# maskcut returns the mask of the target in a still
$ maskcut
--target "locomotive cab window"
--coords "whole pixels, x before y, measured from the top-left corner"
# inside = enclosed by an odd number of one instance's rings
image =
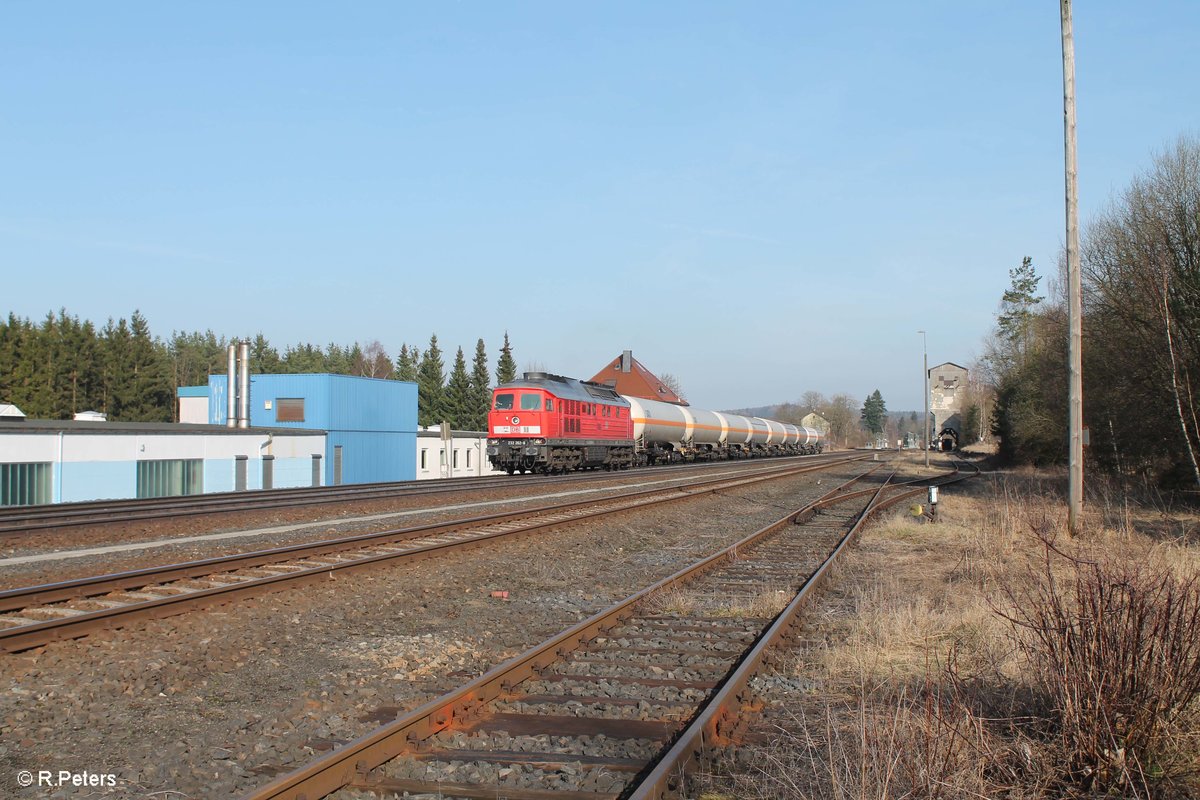
[[[520,406],[521,410],[530,411],[536,411],[541,409],[542,404],[540,395],[528,393],[522,395],[520,401]]]
[[[496,394],[494,409],[500,411],[513,409],[514,399],[514,395],[510,393]]]
[[[554,407],[553,398],[547,398],[545,402],[545,411],[553,411]]]

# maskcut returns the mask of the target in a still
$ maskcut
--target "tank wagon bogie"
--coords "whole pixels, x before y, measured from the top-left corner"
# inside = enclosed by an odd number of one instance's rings
[[[818,453],[823,449],[823,435],[816,430],[768,419],[706,410],[649,399],[621,395],[609,386],[536,371],[495,389],[489,417],[488,457],[494,467],[512,474],[529,472],[552,473],[583,469],[625,469],[637,465]]]

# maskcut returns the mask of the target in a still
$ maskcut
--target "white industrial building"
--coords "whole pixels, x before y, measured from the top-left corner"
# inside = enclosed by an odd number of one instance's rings
[[[416,476],[418,480],[454,477],[465,477],[504,474],[502,470],[495,470],[488,461],[486,452],[487,432],[451,431],[449,437],[444,437],[440,427],[435,425],[418,431],[416,441]]]
[[[325,437],[324,431],[270,429],[160,423],[127,423],[22,419],[0,421],[0,506],[112,499],[172,496],[254,489],[321,485]]]

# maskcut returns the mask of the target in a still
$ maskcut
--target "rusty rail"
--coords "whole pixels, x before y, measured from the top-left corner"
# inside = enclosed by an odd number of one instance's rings
[[[175,581],[208,579],[212,585],[144,600],[88,611],[65,610],[60,618],[38,620],[17,616],[18,625],[0,630],[0,649],[13,652],[146,619],[163,618],[215,604],[327,579],[332,574],[374,566],[382,562],[426,558],[451,550],[483,546],[500,538],[517,537],[574,522],[768,480],[783,478],[862,459],[859,454],[840,461],[789,465],[748,476],[702,480],[689,485],[634,491],[596,498],[356,536],[67,581],[0,592],[0,613],[12,614],[32,608],[154,587]],[[466,528],[487,528],[521,520],[526,524],[456,540],[371,553],[369,549],[422,540]],[[232,572],[259,567],[264,568],[332,556],[336,560],[264,577],[229,577]],[[336,553],[366,549],[367,554],[337,562]]]
[[[771,648],[787,638],[798,624],[800,611],[806,606],[826,579],[838,557],[854,542],[866,521],[875,514],[920,493],[925,487],[909,489],[882,500],[881,496],[889,485],[880,486],[858,519],[818,569],[804,584],[790,603],[713,696],[703,711],[680,735],[672,747],[630,795],[627,800],[664,800],[678,795],[687,774],[699,764],[708,750],[730,743],[732,730],[738,726],[740,715],[746,710],[751,699],[747,692],[750,681],[764,663]],[[939,480],[936,485],[945,485],[964,480],[975,475],[962,475],[960,467],[956,464],[953,476]],[[933,483],[932,479],[919,479],[911,482]]]
[[[120,499],[34,506],[15,506],[0,509],[0,540],[18,540],[28,534],[76,526],[98,525],[223,513],[249,512],[327,504],[386,500],[462,491],[466,489],[517,488],[540,485],[589,481],[616,476],[616,473],[588,473],[545,477],[531,475],[519,478],[504,475],[417,481],[385,482],[337,486],[303,487],[225,492],[163,498]],[[636,471],[639,476],[662,469],[680,469],[676,466]],[[805,456],[800,458],[810,459],[821,457]]]
[[[515,686],[538,675],[556,661],[632,618],[639,603],[656,593],[686,583],[768,537],[795,524],[803,515],[811,515],[816,502],[793,512],[704,559],[686,567],[495,668],[471,682],[412,711],[397,720],[335,750],[297,770],[281,776],[247,795],[243,800],[315,800],[351,784],[368,785],[368,772],[396,757],[413,751],[414,745],[446,729],[468,726],[487,704],[509,693]],[[533,789],[507,789],[502,793],[511,798],[552,797],[551,793]],[[843,490],[846,485],[864,477],[859,476],[826,494],[819,503]],[[582,797],[587,793],[580,792],[567,794]]]

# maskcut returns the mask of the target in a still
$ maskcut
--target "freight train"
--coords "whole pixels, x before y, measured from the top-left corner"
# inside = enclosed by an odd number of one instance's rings
[[[824,446],[824,435],[817,430],[768,419],[698,409],[693,407],[618,394],[613,388],[597,383],[540,372],[528,372],[523,378],[495,388],[489,418],[488,457],[494,468],[508,472],[558,473],[582,469],[627,469],[634,466],[674,462],[820,453]]]

